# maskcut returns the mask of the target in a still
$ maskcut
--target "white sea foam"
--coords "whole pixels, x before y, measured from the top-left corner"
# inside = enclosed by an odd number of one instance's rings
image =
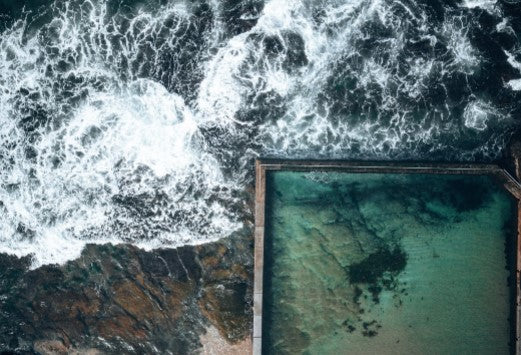
[[[479,135],[505,116],[489,102],[474,99],[461,108],[464,117],[453,117],[447,100],[440,103],[429,97],[434,85],[449,72],[464,76],[473,75],[483,59],[469,39],[467,18],[461,12],[490,2],[466,2],[459,9],[448,9],[443,24],[431,27],[424,8],[412,2],[312,0],[267,0],[255,26],[235,36],[227,35],[223,2],[210,1],[212,16],[203,23],[192,15],[197,3],[180,1],[111,16],[105,0],[88,0],[79,6],[73,1],[53,4],[54,20],[37,30],[20,20],[0,36],[0,252],[33,256],[33,267],[48,263],[60,263],[77,257],[86,243],[129,242],[148,250],[160,247],[202,243],[227,236],[241,227],[239,192],[250,182],[251,159],[255,156],[353,158],[425,157],[444,150],[443,138],[465,130]],[[492,136],[484,145],[480,140],[474,148],[454,154],[484,154],[497,144]],[[446,53],[437,56],[432,54],[439,43]],[[517,81],[511,80],[507,86],[518,91]],[[257,19],[257,15],[247,15],[243,20]],[[513,54],[508,63],[518,66]]]
[[[480,62],[479,56],[468,38],[468,25],[465,21],[462,16],[457,16],[453,17],[450,17],[445,20],[443,27],[443,33],[448,39],[448,47],[453,55],[453,59],[451,62],[456,68],[466,73],[471,74],[479,66]]]
[[[517,91],[521,91],[521,79],[513,79],[509,81],[508,80],[507,84],[511,89]]]
[[[25,161],[21,151],[15,156],[18,162],[10,172],[4,172],[3,178],[15,187],[0,189],[0,196],[3,203],[1,250],[19,255],[35,254],[34,267],[49,262],[61,262],[77,257],[86,242],[97,243],[129,241],[145,246],[179,245],[212,240],[226,235],[238,227],[219,203],[209,203],[204,200],[205,190],[227,186],[220,173],[217,163],[191,143],[196,127],[194,117],[181,98],[174,94],[170,94],[159,84],[141,79],[116,95],[104,93],[93,95],[73,113],[72,118],[63,127],[44,136],[34,147],[39,152],[36,164]],[[149,206],[137,208],[146,208],[147,223],[157,224],[147,229],[130,230],[136,225],[144,221],[114,203],[114,196],[141,196]],[[190,222],[182,218],[206,218],[204,230],[183,225]],[[185,195],[192,189],[200,190],[201,198],[195,199]],[[167,214],[186,211],[190,215],[177,219]],[[21,228],[31,232],[31,239],[20,239]],[[163,200],[155,201],[158,191],[168,196]],[[191,186],[193,179],[200,180],[197,186]]]
[[[462,5],[463,6],[469,8],[478,8],[489,9],[494,8],[497,4],[497,0],[463,0]]]
[[[515,54],[509,51],[505,50],[504,51],[504,52],[507,56],[507,62],[514,68],[521,72],[521,62],[517,60],[516,59]]]
[[[354,154],[358,156],[385,157],[391,152],[408,151],[420,142],[434,141],[446,130],[450,130],[451,126],[440,127],[427,116],[423,122],[397,103],[396,86],[399,93],[415,100],[420,100],[430,89],[428,82],[432,75],[438,75],[432,71],[441,67],[448,71],[459,71],[470,76],[480,64],[480,58],[468,39],[467,29],[461,18],[452,16],[445,21],[441,30],[437,32],[425,26],[425,15],[417,8],[410,8],[402,3],[390,5],[380,1],[374,1],[369,4],[361,2],[352,2],[338,6],[324,6],[326,15],[322,27],[307,31],[312,27],[312,18],[300,18],[300,26],[291,25],[306,41],[306,56],[311,62],[304,72],[290,79],[298,91],[290,92],[289,108],[285,116],[278,119],[275,126],[268,122],[262,126],[261,136],[266,150],[269,154],[291,156],[309,156],[310,147],[320,155],[332,157],[346,157]],[[393,37],[372,44],[373,53],[359,58],[356,64],[362,66],[350,68],[350,64],[339,64],[346,67],[340,75],[346,75],[351,69],[357,85],[352,89],[366,95],[366,101],[371,102],[377,95],[382,98],[374,118],[368,117],[366,112],[357,117],[334,117],[331,113],[331,102],[317,103],[315,95],[321,92],[326,84],[333,66],[340,56],[356,58],[360,50],[358,42],[366,38],[365,27],[371,21],[379,23],[393,33]],[[445,42],[452,56],[450,60],[444,63],[431,58],[404,56],[404,49],[410,39],[404,33],[413,29],[419,31],[416,42],[426,41],[433,46],[441,39]],[[291,14],[301,10],[285,6],[284,11],[278,11],[275,15],[291,18]],[[407,73],[397,74],[405,59],[408,66]],[[340,30],[330,35],[327,28],[343,24]],[[401,7],[406,13],[392,14],[393,5]],[[328,43],[327,51],[319,46],[324,43]],[[271,25],[270,30],[274,31],[278,27]],[[348,95],[345,100],[347,106],[350,100]],[[440,110],[440,115],[448,114]]]
[[[470,9],[481,9],[486,11],[492,14],[496,14],[497,15],[501,13],[500,7],[498,3],[500,1],[496,0],[463,0],[461,6]]]
[[[515,54],[509,51],[505,50],[504,51],[507,56],[507,62],[521,74],[521,62],[517,60]],[[506,84],[506,86],[515,91],[517,91],[521,90],[521,79],[510,79]]]
[[[511,26],[508,18],[503,18],[496,26],[496,31],[501,32],[505,32],[516,35],[515,34],[515,32]]]
[[[123,72],[130,80],[121,80],[121,60],[139,62],[134,48],[142,35],[145,42],[147,33],[160,30],[161,21],[172,17],[180,22],[187,20],[186,8],[182,6],[169,8],[157,18],[152,14],[142,12],[130,22],[128,32],[129,44],[123,37],[116,46],[108,34],[118,25],[106,19],[106,7],[93,4],[85,22],[74,22],[69,8],[48,27],[32,35],[28,34],[24,23],[20,22],[2,36],[0,46],[4,61],[0,64],[1,108],[2,163],[0,194],[0,251],[17,255],[33,255],[33,268],[48,263],[60,263],[78,257],[85,243],[130,242],[148,249],[157,247],[199,243],[225,237],[241,226],[222,204],[223,199],[233,204],[234,198],[228,194],[234,189],[234,182],[224,180],[217,161],[203,150],[201,143],[195,136],[200,119],[178,94],[171,93],[155,80],[135,79],[144,68],[128,66]],[[44,110],[49,120],[31,128],[21,122],[25,111],[34,116],[38,109]],[[67,93],[67,80],[81,80],[85,85],[71,85],[73,92]],[[71,106],[70,100],[62,98],[63,92],[77,99],[78,104]],[[67,63],[59,62],[74,53],[78,54]],[[92,28],[87,37],[82,33],[83,26]],[[34,133],[34,139],[28,140],[28,128]],[[58,55],[48,54],[49,49],[53,49]],[[139,34],[131,30],[140,27]],[[28,93],[21,97],[20,90]]]
[[[482,130],[486,129],[489,114],[486,107],[482,104],[477,102],[473,102],[466,106],[463,117],[464,119],[464,123],[466,127],[478,130]]]

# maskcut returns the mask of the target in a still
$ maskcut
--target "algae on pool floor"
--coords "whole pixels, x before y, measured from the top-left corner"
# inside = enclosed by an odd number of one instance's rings
[[[269,172],[267,183],[263,348],[267,354],[457,354],[508,354],[511,337],[510,317],[513,291],[508,282],[514,255],[507,252],[513,245],[514,200],[489,176],[369,174],[356,174],[325,172]]]

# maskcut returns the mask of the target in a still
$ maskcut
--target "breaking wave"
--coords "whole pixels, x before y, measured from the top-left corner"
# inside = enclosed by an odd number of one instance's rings
[[[521,111],[521,17],[515,4],[485,0],[446,4],[438,1],[286,0],[165,1],[57,0],[50,6],[3,9],[4,26],[0,38],[0,252],[33,256],[33,267],[77,258],[86,243],[129,242],[148,249],[206,242],[227,236],[242,228],[245,219],[244,190],[252,181],[252,160],[257,156],[311,158],[489,160],[497,158],[517,126]]]

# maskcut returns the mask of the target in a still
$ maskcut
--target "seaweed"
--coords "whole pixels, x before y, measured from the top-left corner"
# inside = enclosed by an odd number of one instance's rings
[[[376,304],[380,303],[379,302],[379,295],[383,288],[379,285],[372,285],[368,287],[368,290],[371,292],[373,301]]]
[[[387,248],[381,249],[365,258],[365,259],[358,263],[353,264],[348,267],[348,273],[351,283],[356,284],[364,283],[367,284],[375,284],[380,281],[386,272],[392,273],[390,275],[395,275],[401,272],[405,268],[407,261],[407,256],[405,252],[398,247],[391,251]]]
[[[362,327],[363,325],[364,330],[362,331],[362,335],[368,337],[373,337],[377,335],[378,334],[377,329],[381,329],[381,325],[375,320],[374,320],[370,322],[363,322]]]

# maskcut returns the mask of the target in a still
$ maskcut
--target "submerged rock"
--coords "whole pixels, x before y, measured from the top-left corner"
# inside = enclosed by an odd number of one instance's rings
[[[394,275],[400,273],[405,268],[407,260],[407,255],[398,246],[394,250],[386,249],[382,249],[370,255],[361,262],[350,265],[348,269],[349,276],[351,283],[355,284],[362,283],[374,284],[381,279],[384,273],[388,272]]]

